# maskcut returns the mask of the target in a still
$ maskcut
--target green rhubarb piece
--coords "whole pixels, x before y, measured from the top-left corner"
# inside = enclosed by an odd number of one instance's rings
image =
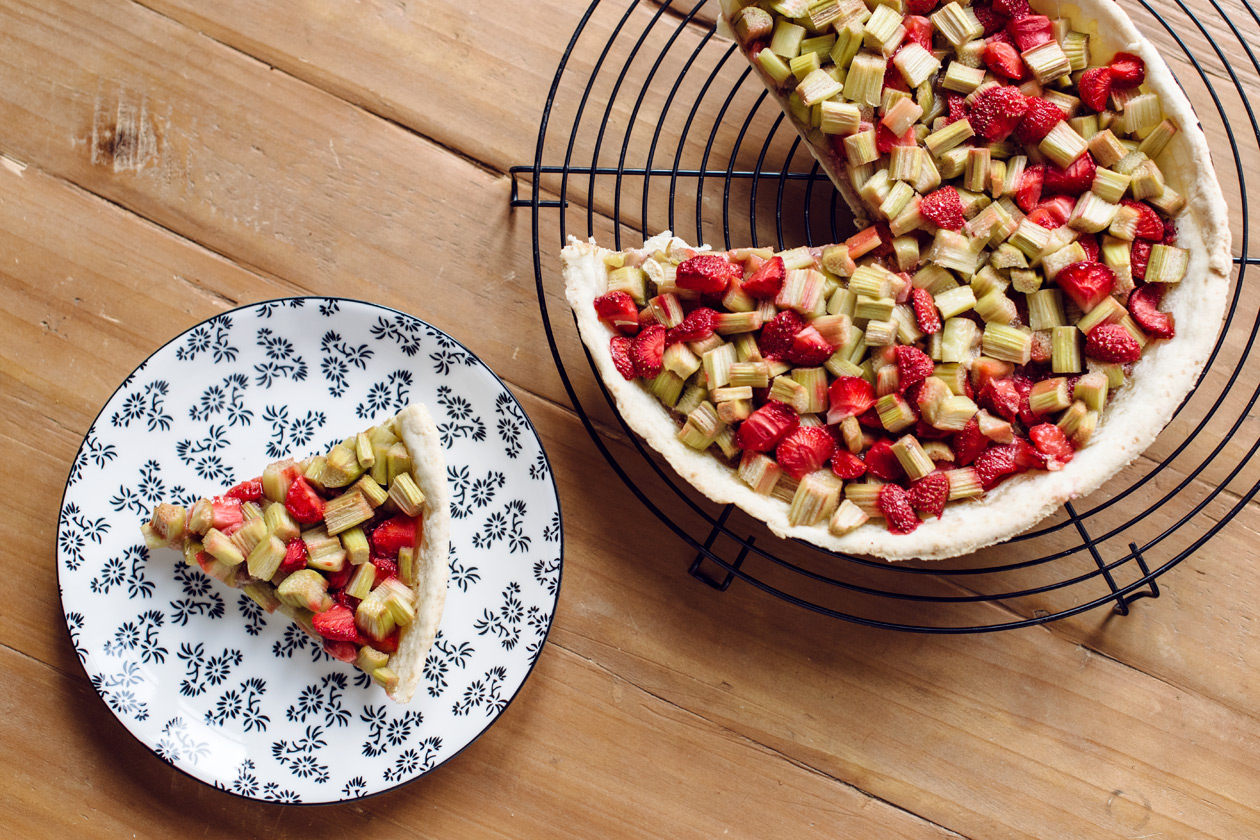
[[[399,509],[408,516],[413,517],[419,515],[422,511],[425,500],[424,495],[409,472],[396,475],[389,486],[389,497]],[[331,526],[331,520],[327,512],[331,502],[326,504],[326,517],[330,522],[330,532],[334,532]],[[371,518],[371,509],[368,505],[368,518]],[[359,524],[364,519],[350,524]]]
[[[158,540],[158,545],[149,547],[161,547],[182,540],[186,533],[188,513],[184,507],[161,502],[154,509],[149,524],[152,530],[153,536]],[[146,543],[149,537],[146,533]]]
[[[207,530],[202,542],[204,550],[217,560],[229,566],[235,566],[244,562],[245,556],[231,538],[224,534],[216,528],[212,527]]]
[[[811,401],[811,394],[807,388],[789,375],[777,376],[772,380],[768,397],[771,400],[781,402],[793,408],[799,415],[806,412]]]
[[[358,566],[344,590],[348,596],[360,599],[366,598],[371,591],[375,582],[376,568],[372,563],[368,562]]]
[[[833,535],[842,536],[868,521],[869,517],[865,512],[850,500],[846,498],[840,502],[828,523],[828,529]]]
[[[270,464],[264,468],[262,476],[263,496],[268,499],[277,502],[283,502],[287,494],[291,481],[290,476],[297,465],[290,458]]]
[[[919,442],[913,435],[905,435],[892,445],[892,450],[904,470],[912,481],[920,479],[934,471],[935,467]]]
[[[329,572],[339,571],[343,568],[347,554],[339,538],[329,535],[322,524],[302,533],[301,537],[306,546],[308,554],[308,568]]]
[[[878,505],[878,499],[882,487],[882,483],[862,483],[850,482],[844,486],[845,499],[856,507],[869,518],[883,518],[883,514]]]
[[[689,447],[702,451],[711,446],[724,425],[717,414],[716,409],[709,401],[705,400],[687,415],[687,419],[677,436],[679,440]]]
[[[1031,351],[1032,339],[1031,335],[1009,325],[990,322],[986,324],[982,338],[982,347],[984,354],[993,358],[1020,364],[1027,364],[1031,359]]]
[[[1060,289],[1042,289],[1027,295],[1029,319],[1029,326],[1034,330],[1050,329],[1068,324],[1067,323]]]
[[[397,562],[399,579],[409,586],[415,584],[415,555],[416,549],[411,546],[402,546],[399,550]]]
[[[204,545],[200,540],[189,538],[184,542],[183,549],[184,560],[187,565],[191,566],[197,564],[197,556],[204,551]]]
[[[708,389],[701,385],[689,383],[673,409],[680,414],[687,415],[698,407],[707,399]]]
[[[327,595],[328,582],[320,573],[312,569],[300,569],[285,577],[276,590],[277,596],[282,603],[293,607],[307,609],[313,612],[322,612],[325,603],[331,600]]]
[[[346,530],[369,520],[373,517],[374,509],[360,493],[350,490],[325,502],[324,509],[324,519],[328,535],[337,535]],[[404,479],[405,474],[396,479],[396,483]]]
[[[203,535],[210,529],[213,518],[213,506],[209,499],[203,498],[194,503],[188,513],[186,529],[189,533]]]
[[[1033,385],[1029,395],[1029,408],[1034,414],[1047,415],[1059,412],[1069,407],[1073,401],[1067,385],[1067,380],[1063,377],[1055,377],[1039,381]]]
[[[702,363],[707,386],[710,390],[722,387],[730,383],[730,367],[738,361],[735,345],[728,343],[723,344],[703,354]]]
[[[913,409],[907,401],[899,394],[893,393],[879,397],[874,405],[881,423],[887,431],[894,433],[901,431],[913,425],[917,418]]]
[[[1100,371],[1092,371],[1079,378],[1075,386],[1073,394],[1075,400],[1083,402],[1087,409],[1100,412],[1104,409],[1107,401],[1109,385],[1106,374]]]
[[[281,502],[270,502],[265,509],[263,519],[267,533],[273,535],[285,543],[300,535],[300,526]]]
[[[359,650],[355,663],[358,668],[370,674],[379,669],[385,668],[389,660],[389,654],[378,650],[368,645],[363,645]]]
[[[838,505],[843,482],[829,470],[819,470],[805,476],[800,480],[788,510],[788,521],[791,526],[810,526],[830,517]]]
[[[401,475],[410,475],[413,465],[412,459],[405,445],[400,442],[390,446],[387,454],[388,472],[388,480],[382,483],[386,486],[391,486],[396,478]]]
[[[360,602],[355,611],[355,623],[359,630],[375,641],[379,642],[384,640],[392,634],[396,627],[395,619],[387,603],[388,592],[381,585],[374,589]]]
[[[638,306],[643,307],[646,301],[647,275],[643,269],[638,267],[623,266],[610,271],[607,278],[607,292],[622,291],[630,295]]]
[[[337,444],[327,453],[319,479],[325,487],[338,488],[347,486],[355,481],[363,474],[364,470],[358,459],[355,449],[343,444]]]
[[[366,563],[370,560],[370,545],[362,528],[358,526],[354,526],[340,533],[339,538],[346,553],[347,560],[353,565],[360,565]]]
[[[975,13],[969,6],[962,6],[957,2],[950,2],[930,16],[935,28],[950,44],[956,50],[968,42],[978,38],[983,34],[984,30]]]
[[[1077,329],[1084,334],[1088,334],[1097,326],[1104,323],[1116,323],[1127,314],[1127,310],[1111,296],[1106,296],[1094,308],[1080,318],[1076,325]]]
[[[275,589],[270,583],[264,580],[248,582],[242,587],[242,591],[252,600],[268,613],[272,613],[280,606],[280,602],[276,594]]]
[[[686,380],[669,370],[663,370],[657,376],[648,382],[649,391],[663,404],[671,409],[675,406],[683,391]]]
[[[1146,283],[1161,283],[1168,284],[1180,282],[1184,278],[1189,262],[1189,250],[1178,247],[1160,244],[1154,244],[1151,249],[1145,277]]]
[[[783,472],[775,460],[761,453],[748,450],[743,453],[738,470],[739,477],[756,492],[763,495],[770,495]]]
[[[944,322],[942,345],[942,361],[947,363],[952,362],[969,362],[974,354],[974,349],[980,334],[979,327],[971,319],[951,317]]]
[[[247,557],[247,567],[251,577],[261,580],[270,580],[277,572],[286,552],[286,543],[274,535],[267,535],[264,539],[260,540]]]
[[[1052,372],[1057,373],[1075,373],[1081,370],[1082,359],[1080,345],[1080,332],[1076,327],[1068,326],[1057,326],[1052,329]]]
[[[974,497],[982,495],[984,491],[982,483],[978,474],[973,467],[965,467],[947,471],[945,474],[949,481],[949,501]]]
[[[388,500],[388,491],[371,476],[365,474],[353,485],[352,490],[359,492],[373,508],[379,507]]]

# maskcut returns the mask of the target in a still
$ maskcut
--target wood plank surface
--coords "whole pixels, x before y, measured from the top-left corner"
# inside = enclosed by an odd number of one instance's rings
[[[47,464],[0,488],[0,564],[12,576],[22,569],[25,599],[0,605],[0,707],[12,771],[0,781],[0,833],[11,837],[280,836],[572,837],[1241,838],[1260,836],[1260,661],[1254,628],[1260,585],[1253,570],[1260,504],[1246,499],[1260,478],[1260,417],[1245,408],[1260,384],[1248,330],[1260,315],[1260,291],[1242,284],[1234,325],[1198,392],[1151,451],[1078,509],[1087,513],[1156,470],[1223,392],[1222,404],[1205,432],[1131,496],[1088,517],[1091,530],[1118,529],[1103,551],[1177,527],[1148,557],[1163,563],[1230,515],[1229,525],[1160,581],[1161,598],[1136,602],[1127,617],[1101,608],[1039,628],[985,635],[923,636],[857,626],[790,605],[740,580],[720,594],[685,574],[695,552],[614,478],[569,403],[544,335],[535,289],[530,209],[509,207],[510,166],[533,163],[541,108],[583,7],[556,2],[495,4],[384,3],[1,0],[0,30],[0,439],[9,462]],[[399,307],[453,333],[505,378],[536,425],[549,455],[565,511],[565,580],[554,628],[533,677],[496,726],[443,769],[397,791],[345,807],[306,809],[243,802],[177,773],[130,737],[93,693],[63,632],[54,561],[57,501],[82,436],[121,379],[160,344],[197,322],[239,304],[295,293],[341,294]],[[615,28],[649,32],[637,54],[626,39],[606,59],[631,66],[617,97],[606,74],[596,79],[585,118],[609,124],[598,156],[591,131],[580,134],[575,160],[607,166],[755,167],[809,171],[785,130],[748,83],[722,108],[741,70],[724,66],[686,128],[687,112],[704,89],[704,67],[730,51],[702,22],[650,4],[602,4],[571,55],[546,161],[560,162],[581,87]],[[625,178],[618,194],[605,176],[566,183],[567,211],[547,209],[540,269],[555,276],[558,218],[574,233],[634,239],[643,219],[711,237],[729,212],[735,236],[777,237],[776,194],[816,209],[811,221],[787,219],[786,237],[828,235],[830,188],[782,178],[687,185],[671,197],[659,178]],[[1035,617],[1108,592],[1096,575],[1077,588],[988,603],[924,603],[817,585],[753,556],[761,580],[843,610],[901,623],[987,623]],[[898,574],[776,544],[781,557],[856,585],[949,599],[1029,588],[1096,568],[1087,553],[989,578]],[[631,478],[665,506],[675,498],[621,430],[589,373],[555,283],[544,291],[558,346],[578,398]],[[1207,6],[1203,18],[1251,97],[1260,92],[1251,57]],[[1245,144],[1237,174],[1224,169],[1221,182],[1235,204],[1260,177],[1260,150]],[[1197,103],[1210,98],[1168,32],[1150,24]],[[1225,91],[1222,109],[1243,141],[1250,127],[1242,98]],[[675,505],[681,533],[702,539],[710,524],[687,505]],[[1203,119],[1219,162],[1233,163],[1221,117]],[[967,562],[1008,563],[1018,548],[994,549]],[[1196,53],[1211,48],[1195,28],[1177,32]],[[1071,546],[1076,535],[1064,527],[1040,544]],[[1224,4],[1239,28],[1254,20],[1244,6]],[[546,177],[540,198],[556,199],[562,180]],[[1240,425],[1218,455],[1209,457],[1235,417]],[[1174,3],[1158,0],[1156,10],[1184,21]],[[688,70],[667,111],[669,83]],[[1204,509],[1184,526],[1177,521],[1199,501]],[[1219,91],[1229,74],[1208,69]],[[737,513],[731,527],[756,530]]]

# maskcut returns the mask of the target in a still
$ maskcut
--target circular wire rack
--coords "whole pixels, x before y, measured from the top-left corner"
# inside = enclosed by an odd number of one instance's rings
[[[634,494],[684,544],[680,557],[694,577],[721,591],[737,580],[804,608],[868,626],[928,633],[969,633],[1028,627],[1104,607],[1123,616],[1138,598],[1160,596],[1157,578],[1200,550],[1249,504],[1260,488],[1260,418],[1252,414],[1260,391],[1260,293],[1247,284],[1251,242],[1246,174],[1260,172],[1260,129],[1248,95],[1260,92],[1260,61],[1240,30],[1256,32],[1260,18],[1250,0],[1230,0],[1228,13],[1217,0],[1167,0],[1158,11],[1144,0],[1124,3],[1135,23],[1159,48],[1198,111],[1231,210],[1235,269],[1224,326],[1203,374],[1166,429],[1146,453],[1090,497],[1065,504],[1053,518],[1003,544],[953,561],[894,563],[821,550],[801,541],[779,539],[736,507],[714,505],[673,472],[622,420],[579,338],[563,294],[557,253],[570,235],[622,249],[666,228],[689,241],[720,247],[769,245],[778,249],[843,241],[852,231],[852,215],[737,50],[715,27],[716,3],[592,0],[563,52],[541,118],[534,163],[512,168],[511,205],[530,210],[538,300],[554,362],[578,416],[608,464]]]

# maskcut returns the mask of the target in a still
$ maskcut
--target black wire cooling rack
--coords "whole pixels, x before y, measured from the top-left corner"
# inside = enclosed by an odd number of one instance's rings
[[[1249,0],[1160,3],[1163,14],[1142,0],[1124,3],[1135,22],[1161,49],[1198,111],[1233,215],[1235,270],[1224,329],[1198,384],[1152,449],[1099,491],[1064,508],[1044,525],[997,547],[947,562],[895,564],[820,550],[801,542],[780,540],[735,508],[712,505],[656,458],[619,418],[578,337],[563,297],[557,254],[569,234],[621,248],[667,227],[687,240],[720,246],[770,244],[780,248],[840,241],[853,231],[850,213],[731,43],[715,30],[716,3],[605,2],[593,0],[563,52],[542,115],[534,162],[512,168],[512,207],[530,208],[538,300],[554,361],[580,419],[609,465],[646,507],[678,536],[692,576],[722,591],[737,579],[791,603],[841,619],[881,628],[940,633],[982,632],[1036,625],[1106,606],[1123,616],[1137,598],[1160,596],[1157,578],[1193,554],[1222,545],[1210,542],[1260,491],[1260,418],[1251,415],[1260,394],[1260,294],[1246,281],[1252,264],[1246,173],[1260,173],[1260,130],[1249,97],[1260,92],[1260,63],[1241,31],[1260,31],[1260,16]]]

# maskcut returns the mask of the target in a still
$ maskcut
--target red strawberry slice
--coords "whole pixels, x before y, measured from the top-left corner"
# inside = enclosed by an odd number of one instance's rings
[[[781,468],[789,475],[798,480],[806,475],[819,469],[832,457],[836,450],[835,439],[821,426],[801,426],[781,439],[775,450],[775,456]]]
[[[920,203],[920,214],[941,228],[956,231],[961,230],[965,222],[962,205],[956,189],[950,185],[938,189],[923,197]]]
[[[1121,199],[1121,205],[1134,208],[1139,214],[1138,224],[1135,233],[1136,238],[1161,243],[1165,235],[1165,225],[1154,209],[1144,202],[1130,199]]]
[[[1161,242],[1166,245],[1174,245],[1177,237],[1177,231],[1175,221],[1170,218],[1166,218],[1161,220],[1164,226],[1164,235]]]
[[[1084,104],[1096,112],[1100,112],[1106,109],[1113,83],[1113,75],[1108,67],[1094,67],[1084,71],[1079,82],[1079,95]]]
[[[906,29],[903,45],[909,43],[917,43],[930,53],[932,49],[932,43],[933,25],[928,17],[915,13],[908,3],[907,9],[912,12],[903,19],[902,24]],[[932,5],[935,6],[937,0],[932,0]]]
[[[945,96],[948,112],[946,123],[950,124],[967,116],[967,109],[965,98],[960,94],[949,92],[945,92]]]
[[[974,468],[984,490],[988,491],[1000,484],[1002,480],[1017,471],[1015,460],[1016,446],[1012,444],[990,446],[977,456],[974,463]]]
[[[741,423],[736,432],[736,442],[741,449],[756,452],[766,452],[771,450],[787,435],[794,431],[799,425],[799,415],[790,407],[780,402],[772,401],[760,407]]]
[[[663,366],[663,354],[666,338],[666,329],[657,323],[646,327],[633,339],[630,349],[630,357],[637,375],[644,378],[651,379],[659,375]]]
[[[400,633],[400,629],[397,629],[384,639],[380,640],[370,639],[368,641],[371,647],[383,652],[391,654],[397,652],[399,645]]]
[[[287,493],[284,504],[290,515],[301,524],[314,524],[322,520],[324,512],[324,502],[304,476],[298,476],[291,484]]]
[[[829,409],[827,417],[828,424],[839,423],[849,416],[861,415],[873,406],[876,396],[873,386],[866,380],[860,377],[842,376],[833,381],[829,387]]]
[[[912,506],[915,510],[928,515],[939,518],[942,514],[949,495],[950,483],[946,475],[938,472],[930,474],[917,481],[913,482],[909,491],[909,499]]]
[[[904,394],[911,385],[922,381],[934,374],[934,362],[927,354],[915,347],[907,345],[896,345],[895,351],[899,373],[898,391]]]
[[[718,313],[713,309],[706,307],[698,307],[687,314],[681,323],[667,331],[665,341],[667,346],[681,342],[701,341],[708,338],[714,334],[714,327]]]
[[[1120,89],[1129,89],[1142,84],[1145,78],[1145,67],[1143,59],[1133,54],[1126,52],[1117,52],[1109,65],[1113,86]]]
[[[983,28],[983,36],[988,37],[1002,31],[1008,22],[1008,18],[998,13],[990,4],[982,3],[972,3],[972,9]]]
[[[1064,120],[1064,112],[1058,105],[1038,97],[1027,97],[1027,111],[1014,132],[1017,139],[1026,145],[1036,145],[1040,143],[1055,125]]]
[[[887,484],[881,487],[877,500],[877,505],[887,522],[889,531],[896,534],[909,534],[919,527],[920,522],[912,507],[909,494],[897,484]]]
[[[835,351],[833,346],[826,341],[814,326],[808,325],[794,336],[792,347],[787,354],[787,360],[792,363],[803,367],[818,367],[828,360]]]
[[[312,623],[315,630],[320,636],[334,641],[361,642],[362,639],[355,624],[355,614],[345,606],[336,605],[331,608],[312,617]]]
[[[398,570],[397,561],[391,557],[373,556],[370,562],[374,565],[377,570],[376,579],[379,582],[391,577],[397,577]]]
[[[1050,198],[1044,199],[1026,216],[1029,220],[1051,230],[1056,229],[1066,223],[1075,205],[1071,197],[1061,195]]]
[[[993,5],[994,12],[1010,19],[1018,19],[1032,14],[1028,0],[994,0]]]
[[[893,146],[916,146],[916,138],[914,128],[910,128],[901,136],[896,135],[886,126],[881,121],[876,127],[876,139],[877,151],[881,154],[887,154]]]
[[[211,501],[211,526],[229,536],[242,526],[244,521],[242,503],[240,499],[230,496],[218,496]]]
[[[1159,284],[1146,284],[1135,289],[1129,296],[1128,307],[1131,316],[1144,331],[1155,338],[1165,339],[1174,337],[1175,332],[1174,316],[1170,313],[1160,311],[1158,307],[1163,295],[1164,287]]]
[[[236,485],[224,494],[225,497],[236,499],[241,502],[249,501],[256,502],[261,499],[263,492],[262,483],[260,478],[255,478]]]
[[[1048,193],[1077,196],[1091,189],[1096,173],[1096,164],[1090,152],[1085,152],[1065,169],[1051,163],[1045,168],[1044,187]]]
[[[860,457],[844,449],[839,449],[832,457],[831,465],[833,473],[838,477],[845,480],[852,480],[860,477],[866,473],[867,465]]]
[[[1133,336],[1120,324],[1104,323],[1095,327],[1088,333],[1085,344],[1085,352],[1087,356],[1105,362],[1124,363],[1137,361],[1141,354],[1141,347]]]
[[[1024,66],[1021,56],[1012,44],[994,39],[987,40],[982,56],[982,61],[995,75],[1013,81],[1019,81],[1024,76]]]
[[[805,327],[805,320],[793,310],[781,310],[763,327],[758,340],[758,345],[763,358],[773,361],[784,360],[791,349],[796,335]]]
[[[911,293],[911,300],[918,327],[924,334],[934,334],[941,331],[943,325],[933,297],[926,289],[914,288]]]
[[[356,610],[358,605],[361,601],[361,599],[350,596],[343,588],[331,594],[332,599],[334,603],[346,607],[351,610]]]
[[[355,642],[323,639],[323,648],[326,653],[333,658],[346,663],[353,663],[357,660],[358,652],[358,647]]]
[[[872,475],[886,481],[898,481],[905,476],[904,469],[893,451],[892,442],[885,438],[881,438],[873,443],[865,454],[865,461],[867,469]]]
[[[983,91],[973,100],[968,117],[971,124],[976,133],[985,139],[996,142],[1006,140],[1026,114],[1029,106],[1024,96],[1017,87],[1007,85],[991,87]]]
[[[594,301],[594,306],[600,320],[614,330],[626,335],[633,335],[639,331],[639,311],[633,299],[627,292],[618,290],[597,297]]]
[[[1034,381],[1028,376],[1018,372],[1011,378],[1016,390],[1020,397],[1019,419],[1026,428],[1041,422],[1041,418],[1032,412],[1030,406],[1030,394]]]
[[[297,536],[287,543],[285,555],[277,572],[289,574],[307,567],[308,551],[304,540]]]
[[[1006,29],[1010,34],[1020,52],[1024,53],[1044,43],[1054,40],[1053,25],[1048,17],[1043,15],[1026,15],[1020,18],[1011,20]]]
[[[1014,195],[1015,203],[1026,213],[1030,213],[1040,201],[1044,183],[1045,164],[1034,164],[1027,167],[1023,174],[1019,185]]]
[[[1016,437],[1011,445],[1014,449],[1014,461],[1017,471],[1025,471],[1031,469],[1046,469],[1048,464],[1048,458],[1023,437]]]
[[[610,354],[614,365],[619,373],[627,380],[632,380],[638,377],[630,354],[633,340],[626,336],[613,336],[610,341]]]
[[[912,15],[920,16],[930,14],[937,6],[940,0],[906,0],[906,10]]]
[[[955,434],[952,448],[955,456],[955,463],[960,466],[970,465],[988,446],[990,441],[979,429],[978,421],[974,418],[969,420],[964,429]]]
[[[1100,252],[1100,246],[1096,235],[1089,233],[1083,233],[1077,238],[1077,242],[1085,252],[1088,261],[1095,262],[1099,262]]]
[[[1116,277],[1113,270],[1105,264],[1087,261],[1072,263],[1059,271],[1055,281],[1066,294],[1076,302],[1083,312],[1088,312],[1096,306],[1113,291]]]
[[[1044,423],[1032,427],[1029,431],[1029,436],[1032,443],[1047,459],[1046,468],[1052,471],[1057,471],[1073,459],[1074,449],[1063,432],[1057,425],[1050,423]]]
[[[340,569],[326,573],[329,593],[333,593],[344,588],[349,582],[355,571],[355,566],[348,562],[343,562]]]
[[[782,257],[774,256],[763,262],[741,286],[743,291],[754,298],[773,298],[778,295],[786,275],[786,270]]]
[[[1019,417],[1021,405],[1020,395],[1012,378],[1003,378],[1001,379],[991,379],[981,388],[978,400],[980,405],[1001,417],[1008,422],[1015,422]]]
[[[369,537],[372,554],[383,557],[397,557],[401,547],[410,547],[415,546],[417,519],[400,514],[383,522],[373,529]]]
[[[1152,242],[1141,239],[1137,239],[1131,244],[1130,253],[1131,273],[1134,278],[1144,280],[1152,248]]]
[[[700,254],[686,260],[677,267],[676,282],[680,288],[697,290],[708,293],[720,293],[725,291],[731,281],[742,277],[742,269],[728,261],[725,257],[715,254]]]

